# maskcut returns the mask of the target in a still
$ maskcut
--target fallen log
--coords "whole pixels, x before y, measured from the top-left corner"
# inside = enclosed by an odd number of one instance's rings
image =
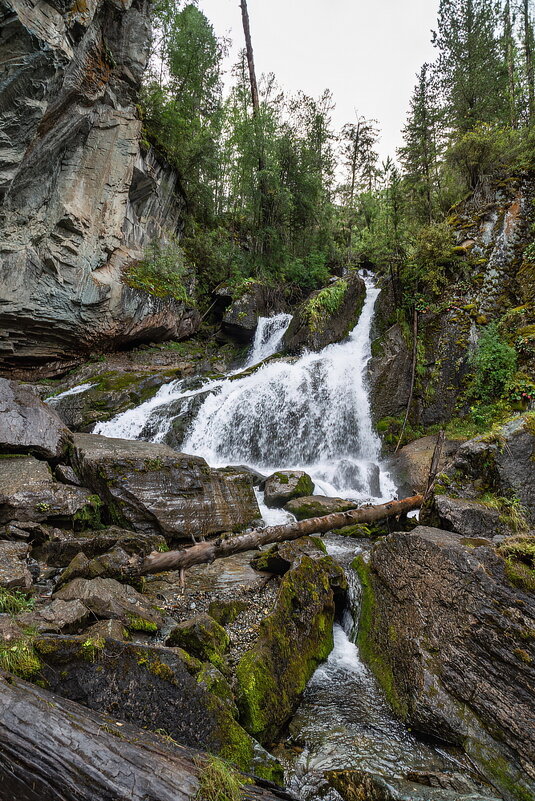
[[[62,698],[13,676],[0,672],[0,801],[143,801],[191,801],[202,794],[202,774],[212,764],[209,755],[179,745],[167,737],[162,737]],[[243,797],[252,801],[278,801],[292,797],[267,781],[241,775],[244,784]]]
[[[296,539],[303,536],[323,533],[352,525],[370,523],[395,517],[421,507],[424,499],[423,495],[419,494],[402,500],[392,501],[385,504],[364,507],[346,512],[333,513],[325,516],[312,518],[281,525],[257,529],[239,536],[218,539],[199,543],[186,549],[171,551],[163,553],[153,552],[144,558],[136,572],[142,575],[174,570],[184,571],[192,566],[207,563],[245,551],[258,549],[260,546]]]

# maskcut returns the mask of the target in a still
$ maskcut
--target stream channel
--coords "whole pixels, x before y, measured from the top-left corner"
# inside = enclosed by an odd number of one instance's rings
[[[224,377],[210,380],[184,379],[164,385],[152,399],[93,429],[104,436],[165,442],[182,451],[204,457],[211,466],[245,465],[267,476],[276,470],[303,469],[315,482],[315,493],[377,504],[396,496],[396,485],[381,457],[381,443],[372,423],[366,377],[371,351],[371,335],[374,307],[379,292],[370,277],[366,277],[367,295],[358,323],[345,341],[327,347],[318,353],[306,353],[298,358],[273,358],[292,317],[284,314],[261,319],[245,365]],[[414,773],[456,773],[463,787],[462,795],[430,790],[430,796],[412,795],[405,782],[393,797],[420,800],[426,798],[468,798],[480,788],[470,777],[469,765],[459,755],[415,738],[392,714],[374,678],[360,658],[356,642],[360,595],[360,584],[351,563],[357,553],[366,552],[371,543],[330,534],[324,538],[329,553],[345,568],[350,588],[347,607],[334,629],[334,648],[327,661],[317,669],[288,728],[287,738],[276,754],[286,767],[287,786],[304,801],[324,798],[333,801],[341,796],[325,782],[324,771],[350,769],[361,770],[384,777],[389,782]],[[258,492],[260,507],[266,524],[276,524],[291,518],[285,511],[267,508]],[[264,361],[257,370],[248,370]]]

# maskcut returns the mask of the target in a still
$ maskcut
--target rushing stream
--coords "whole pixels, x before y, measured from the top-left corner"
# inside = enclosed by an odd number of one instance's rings
[[[247,465],[265,474],[282,469],[305,469],[315,481],[315,493],[376,502],[396,496],[396,485],[381,461],[380,442],[372,424],[366,378],[371,351],[370,333],[375,302],[379,292],[367,277],[367,294],[359,322],[345,341],[329,346],[318,353],[307,353],[296,359],[270,358],[277,350],[291,318],[287,314],[261,320],[245,365],[230,375],[205,381],[187,379],[168,383],[149,401],[96,427],[95,432],[108,436],[169,442],[184,452],[203,456],[212,466]],[[287,779],[291,789],[305,801],[321,798],[340,799],[326,784],[323,776],[325,770],[355,768],[392,778],[401,777],[409,770],[439,771],[456,769],[454,757],[418,740],[392,715],[371,673],[360,659],[355,641],[361,590],[356,573],[349,567],[356,553],[370,545],[331,534],[327,539],[329,552],[345,567],[351,589],[348,609],[334,631],[334,650],[310,681],[301,704],[289,727],[289,739],[278,754],[287,767]],[[283,522],[289,515],[282,510],[268,510],[258,492],[260,508],[267,524]],[[248,369],[264,361],[255,371]]]

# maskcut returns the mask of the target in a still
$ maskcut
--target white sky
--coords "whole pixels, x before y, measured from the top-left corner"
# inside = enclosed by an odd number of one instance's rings
[[[336,129],[353,120],[355,108],[361,114],[378,120],[383,135],[378,147],[381,158],[395,154],[395,150],[401,143],[400,131],[404,124],[417,72],[425,61],[435,60],[435,51],[430,42],[430,30],[435,27],[439,0],[248,0],[257,75],[273,71],[280,86],[291,93],[300,90],[317,98],[325,88],[331,89],[336,103],[333,119]],[[233,42],[230,63],[235,61],[238,50],[244,46],[239,0],[199,0],[199,5],[213,25],[217,35],[230,35]]]

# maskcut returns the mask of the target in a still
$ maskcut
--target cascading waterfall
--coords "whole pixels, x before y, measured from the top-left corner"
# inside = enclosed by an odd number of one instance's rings
[[[191,419],[180,450],[203,457],[213,466],[244,464],[266,473],[282,469],[305,469],[312,477],[319,493],[353,498],[357,500],[385,500],[393,497],[396,488],[389,475],[381,466],[379,439],[373,428],[366,382],[367,365],[371,355],[370,331],[375,302],[379,292],[370,278],[366,278],[367,294],[358,323],[345,341],[327,347],[319,353],[306,353],[296,360],[279,359],[266,363],[250,375],[231,374],[224,380],[212,380],[192,390],[183,380],[161,388],[155,397],[141,406],[96,427],[94,432],[110,436],[165,441],[177,415],[189,415]],[[289,322],[289,315],[279,315],[262,321],[246,366],[250,366],[275,351]]]

